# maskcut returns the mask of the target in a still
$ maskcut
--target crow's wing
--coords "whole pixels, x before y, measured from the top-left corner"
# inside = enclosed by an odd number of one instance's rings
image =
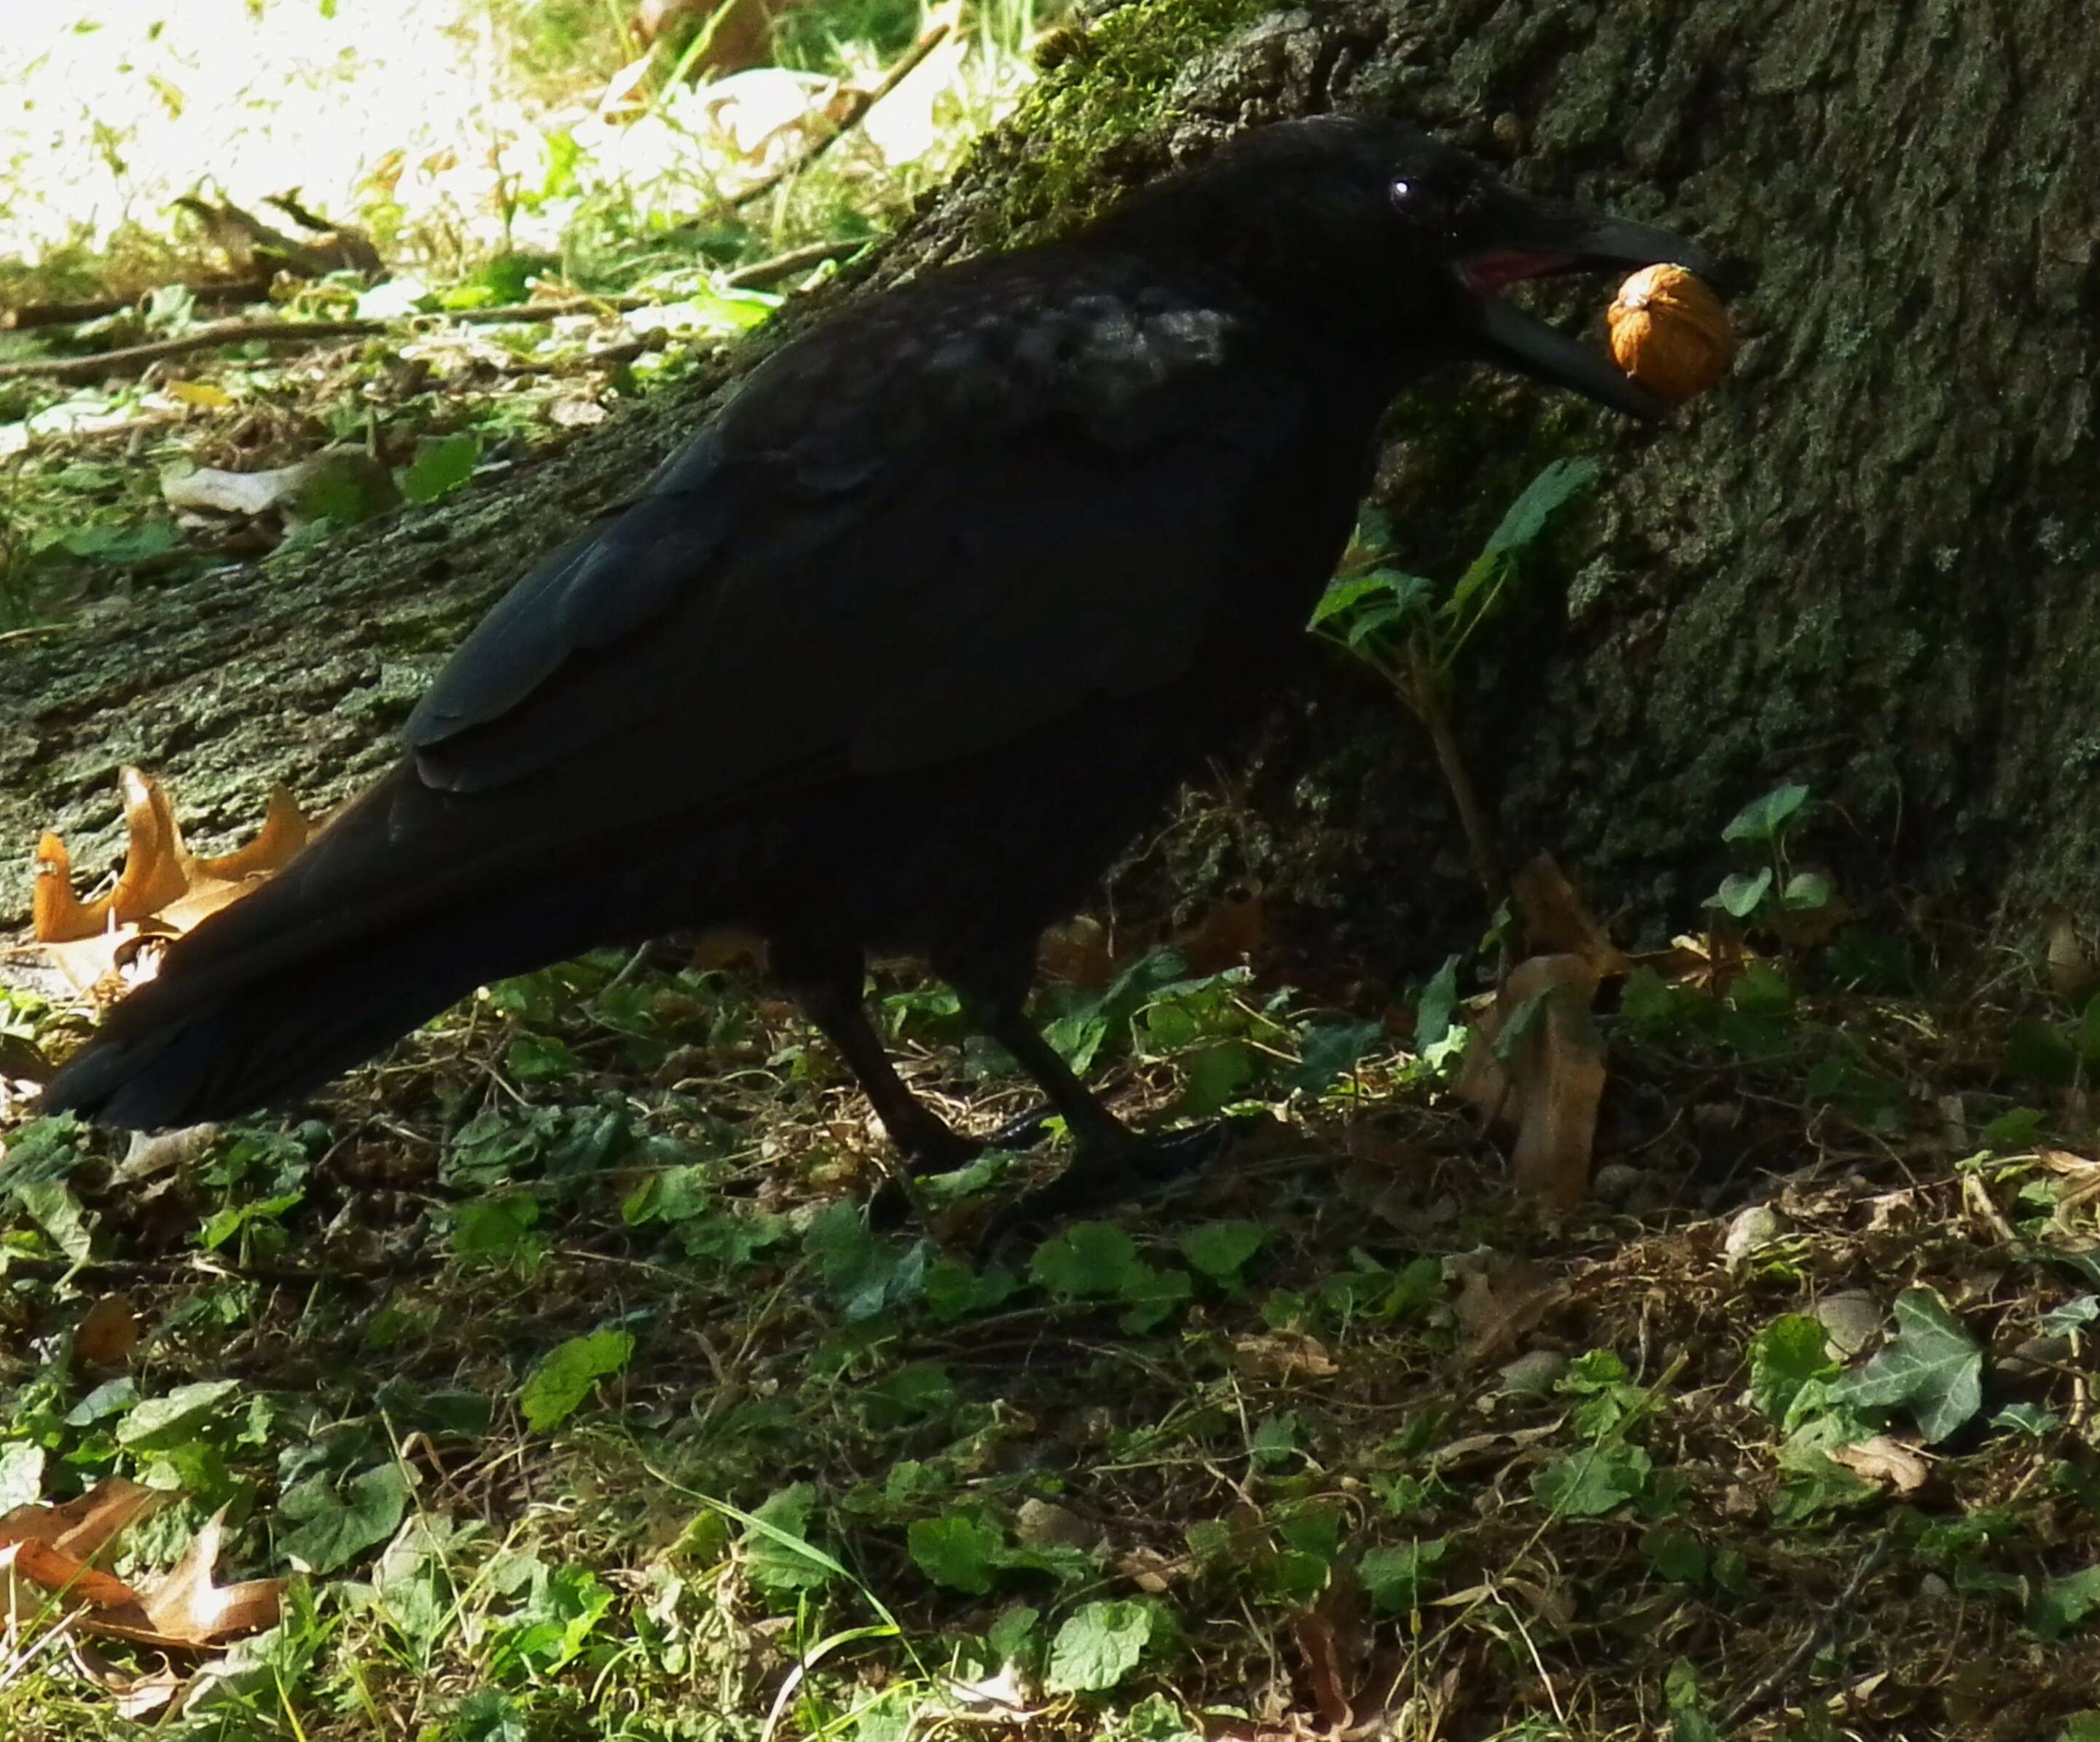
[[[593,792],[618,810],[647,782],[646,809],[689,810],[845,774],[921,768],[984,751],[1068,714],[1092,695],[1138,693],[1185,672],[1247,550],[1247,519],[1264,476],[1304,433],[1305,392],[1289,369],[1266,358],[1255,318],[1195,298],[987,275],[934,302],[894,298],[873,320],[837,321],[762,365],[711,426],[665,465],[635,506],[529,574],[468,637],[412,717],[408,735],[425,783],[455,793],[483,792],[540,773]]]

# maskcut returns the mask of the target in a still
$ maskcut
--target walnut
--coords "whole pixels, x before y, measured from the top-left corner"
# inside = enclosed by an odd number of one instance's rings
[[[1608,312],[1611,349],[1620,368],[1641,385],[1671,403],[1680,403],[1710,389],[1727,372],[1734,355],[1734,340],[1727,315],[1715,293],[1698,278],[1679,266],[1663,264],[1645,267],[1624,281]]]

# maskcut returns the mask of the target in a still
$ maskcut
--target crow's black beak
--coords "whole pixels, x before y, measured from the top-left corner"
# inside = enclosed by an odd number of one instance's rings
[[[1520,280],[1594,270],[1632,269],[1661,262],[1682,266],[1725,293],[1725,271],[1718,258],[1702,247],[1663,230],[1581,209],[1512,199],[1494,227],[1498,244],[1458,258],[1454,270],[1471,300],[1487,359],[1551,384],[1569,387],[1607,406],[1650,422],[1660,421],[1669,409],[1664,402],[1621,372],[1608,358],[1502,300],[1502,288]]]

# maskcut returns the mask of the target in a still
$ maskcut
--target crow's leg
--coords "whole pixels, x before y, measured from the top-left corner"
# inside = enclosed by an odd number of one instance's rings
[[[896,1072],[862,1006],[863,961],[857,952],[829,954],[792,949],[775,942],[771,951],[772,969],[841,1055],[860,1083],[911,1175],[938,1172],[960,1167],[978,1155],[983,1145],[955,1131],[913,1094]]]
[[[1061,1174],[1021,1196],[994,1218],[979,1245],[980,1254],[987,1255],[1010,1236],[1068,1216],[1078,1211],[1122,1198],[1201,1164],[1216,1151],[1224,1133],[1213,1127],[1157,1138],[1141,1138],[1119,1121],[1077,1077],[1025,1013],[1025,1000],[1032,971],[1031,955],[992,968],[977,961],[946,972],[978,1026],[1008,1051],[1037,1083],[1074,1140],[1075,1154]]]

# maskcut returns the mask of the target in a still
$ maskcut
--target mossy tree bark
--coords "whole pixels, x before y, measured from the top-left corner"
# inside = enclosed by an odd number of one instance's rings
[[[2073,0],[1994,7],[1868,0],[1718,0],[1606,7],[1577,0],[1393,0],[1264,16],[1241,0],[1134,0],[1096,20],[1024,108],[862,282],[1050,227],[1240,125],[1345,105],[1412,114],[1537,187],[1681,227],[1755,264],[1733,380],[1661,436],[1627,430],[1588,408],[1485,377],[1441,382],[1396,409],[1380,489],[1416,567],[1448,572],[1545,458],[1581,450],[1604,460],[1606,484],[1551,555],[1564,584],[1537,593],[1470,674],[1460,727],[1511,854],[1551,845],[1594,893],[1657,922],[1683,921],[1713,876],[1718,829],[1741,803],[1789,777],[1837,801],[1825,846],[1853,870],[1985,911],[2089,893],[2100,866],[2100,535],[2092,409],[2100,138],[2081,121],[2100,73],[2100,43]],[[8,650],[0,716],[0,922],[20,920],[35,831],[60,825],[93,866],[115,847],[115,766],[135,760],[164,774],[201,836],[241,828],[275,778],[324,803],[385,762],[390,734],[445,647],[522,564],[620,494],[699,414],[704,394],[745,364],[739,353],[699,385],[663,395],[514,481],[240,571],[154,591]],[[1273,827],[1272,869],[1318,902],[1363,896],[1435,926],[1474,905],[1427,749],[1365,683],[1321,668],[1268,745],[1255,799]]]

